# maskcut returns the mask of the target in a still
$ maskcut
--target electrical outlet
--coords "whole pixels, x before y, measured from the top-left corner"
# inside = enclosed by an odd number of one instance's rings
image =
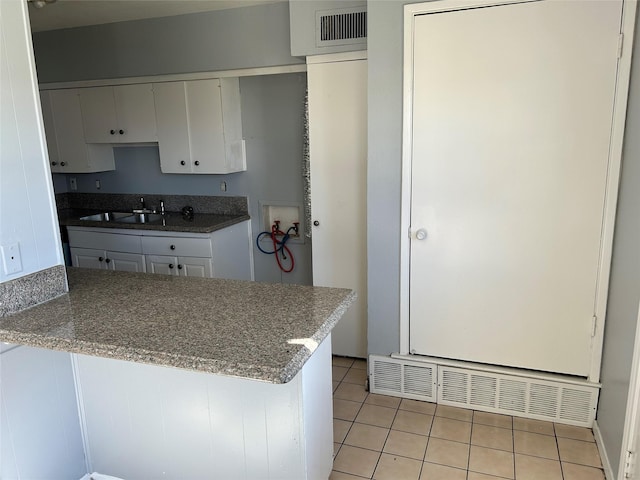
[[[70,187],[71,190],[76,191],[77,189],[77,179],[74,177],[73,177],[69,179]]]
[[[0,254],[2,258],[2,262],[5,274],[7,275],[17,273],[22,271],[22,265],[20,251],[19,247],[19,243],[12,243],[14,244],[4,245],[0,246]]]
[[[224,181],[223,180],[220,184],[220,189],[222,192],[226,192],[227,190],[227,183]]]
[[[100,180],[95,180],[95,185],[97,190],[101,189],[101,184]]]

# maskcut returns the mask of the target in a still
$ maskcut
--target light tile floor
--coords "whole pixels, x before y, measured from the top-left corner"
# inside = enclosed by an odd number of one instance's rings
[[[367,373],[365,361],[333,356],[334,438],[334,464],[330,480],[359,480],[363,478],[381,480],[605,480],[600,458],[591,429],[462,409],[430,403],[368,393],[365,389]]]

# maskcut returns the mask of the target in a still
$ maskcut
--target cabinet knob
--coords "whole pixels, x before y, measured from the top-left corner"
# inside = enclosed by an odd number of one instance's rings
[[[105,259],[101,256],[99,257],[98,258],[99,262],[101,262]]]
[[[107,258],[106,257],[105,261],[107,264],[111,262],[111,259]]]
[[[57,164],[57,162],[53,161],[51,163],[52,166],[56,166]]]
[[[199,167],[200,163],[199,161],[195,161],[194,163],[197,167],[198,165]]]
[[[186,163],[183,159],[181,162],[180,160],[180,165],[185,165]]]
[[[124,134],[124,130],[120,129],[118,133],[121,135]]]
[[[115,135],[116,131],[113,129],[111,129],[110,132],[111,135]]]
[[[314,227],[315,226],[319,226],[320,224],[320,222],[316,220],[313,222]]]
[[[66,165],[66,161],[65,163],[64,161],[60,163],[61,166],[65,166]]]
[[[183,265],[179,264],[178,263],[178,268],[180,271],[183,267]]]
[[[172,244],[171,246],[170,244],[170,249],[173,250],[177,249],[176,248],[176,246]]]
[[[171,263],[168,265],[169,269],[173,269],[174,268],[174,264]]]

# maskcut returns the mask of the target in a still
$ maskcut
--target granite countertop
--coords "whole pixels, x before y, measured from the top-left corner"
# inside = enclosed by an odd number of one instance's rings
[[[69,293],[44,303],[0,319],[0,341],[102,357],[173,367],[276,383],[286,383],[296,375],[321,341],[327,336],[355,298],[355,292],[345,289],[276,284],[216,279],[209,279],[73,268],[68,268]]]
[[[190,220],[184,218],[180,212],[167,212],[163,221],[136,224],[111,221],[92,221],[80,220],[80,217],[101,213],[106,210],[66,208],[58,210],[58,217],[60,225],[67,226],[74,226],[108,228],[164,231],[175,232],[208,233],[251,219],[248,214],[227,214],[195,213]]]

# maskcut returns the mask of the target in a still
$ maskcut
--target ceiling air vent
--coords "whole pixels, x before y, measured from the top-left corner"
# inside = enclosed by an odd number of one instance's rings
[[[358,44],[365,44],[367,35],[367,13],[363,6],[355,8],[316,12],[316,46],[320,47],[327,46]]]

